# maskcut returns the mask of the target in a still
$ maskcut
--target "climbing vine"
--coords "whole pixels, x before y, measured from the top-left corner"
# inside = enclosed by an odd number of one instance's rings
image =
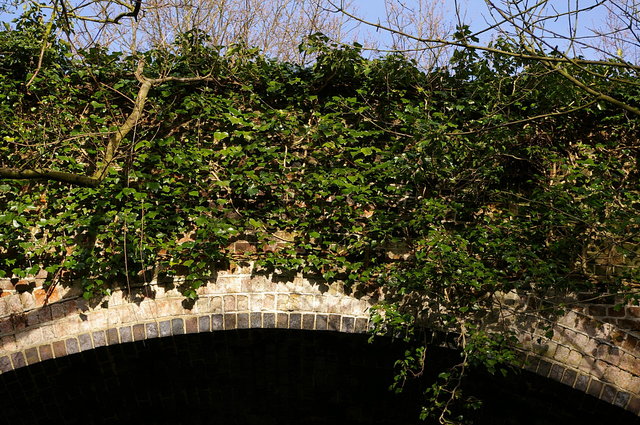
[[[0,177],[0,277],[19,279],[46,270],[48,284],[82,285],[85,297],[99,297],[115,287],[165,276],[184,276],[183,295],[195,299],[199,287],[213,271],[237,262],[254,261],[258,273],[298,272],[323,276],[372,293],[382,287],[391,294],[376,316],[377,331],[400,335],[418,345],[399,366],[398,387],[410,370],[422,367],[424,348],[414,330],[419,316],[438,328],[453,330],[465,337],[462,366],[441,378],[450,383],[466,367],[477,363],[498,372],[513,358],[504,348],[508,336],[490,337],[482,330],[482,315],[492,294],[517,289],[536,291],[585,290],[632,295],[638,281],[637,255],[640,238],[640,213],[638,119],[591,96],[539,64],[469,50],[456,52],[448,67],[424,72],[398,54],[371,60],[361,57],[360,46],[336,46],[318,34],[300,46],[318,59],[309,68],[274,61],[245,46],[209,47],[205,34],[194,31],[183,35],[173,47],[128,56],[98,48],[73,53],[62,40],[51,39],[38,75],[32,74],[44,29],[37,15],[25,15],[15,30],[0,31]],[[430,389],[432,403],[423,416],[440,415],[460,393],[445,384]],[[626,88],[617,93],[613,77],[607,91],[636,106],[640,93]],[[242,239],[256,248],[240,256],[228,247]],[[410,301],[418,295],[437,308],[427,311]],[[606,254],[616,258],[602,269],[596,260]],[[502,50],[519,48],[500,40]]]

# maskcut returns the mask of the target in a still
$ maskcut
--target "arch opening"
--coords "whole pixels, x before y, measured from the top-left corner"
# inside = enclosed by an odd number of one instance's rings
[[[417,424],[423,388],[446,366],[459,360],[456,351],[437,347],[431,348],[425,375],[421,381],[411,382],[400,396],[387,390],[393,376],[393,363],[405,348],[382,337],[370,344],[367,335],[332,332],[276,329],[244,329],[182,335],[107,346],[37,363],[0,376],[0,396],[3,401],[3,417],[11,424],[102,424],[111,423],[196,424],[352,424]],[[620,423],[633,423],[638,419],[634,415],[556,382],[525,371],[502,378],[475,371],[470,374],[465,385],[469,394],[484,400],[484,406],[473,414],[476,424],[537,425],[579,422],[585,424],[600,424],[604,419]]]

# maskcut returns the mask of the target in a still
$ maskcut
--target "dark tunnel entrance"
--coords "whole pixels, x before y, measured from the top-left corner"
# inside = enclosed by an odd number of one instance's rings
[[[252,329],[185,335],[110,346],[39,363],[0,376],[0,398],[2,402],[2,422],[9,424],[236,424],[240,425],[303,424],[391,424],[396,425],[425,423],[418,420],[422,396],[417,382],[410,383],[403,394],[397,395],[388,391],[393,375],[393,364],[403,348],[383,338],[368,344],[368,336],[328,332],[267,329]],[[493,377],[480,373],[473,373],[466,385],[472,394],[485,400],[484,407],[474,414],[477,424],[534,425],[563,424],[635,423],[638,417],[552,381],[523,372],[506,378]],[[456,351],[434,348],[428,358],[429,368],[426,379],[459,358]]]

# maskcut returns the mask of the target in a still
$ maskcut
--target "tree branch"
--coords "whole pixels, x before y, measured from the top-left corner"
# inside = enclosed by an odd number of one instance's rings
[[[23,169],[8,167],[0,167],[0,178],[11,179],[36,179],[56,181],[82,186],[94,187],[99,185],[104,179],[114,161],[122,141],[137,124],[143,112],[150,88],[154,86],[168,82],[183,82],[187,83],[203,81],[216,81],[211,75],[191,77],[175,77],[171,76],[159,78],[148,78],[143,75],[144,62],[140,61],[134,74],[140,85],[133,109],[123,124],[110,136],[102,159],[98,162],[98,166],[94,173],[90,176],[79,174],[64,172],[47,168],[35,168]]]
[[[0,178],[18,180],[31,180],[35,179],[55,181],[81,186],[96,187],[100,182],[100,180],[90,177],[78,174],[63,172],[55,170],[40,168],[30,169],[24,170],[16,168],[10,168],[0,167]]]
[[[348,12],[343,8],[334,4],[330,1],[329,2],[335,9],[335,13],[340,13],[356,21],[371,27],[414,40],[426,44],[437,44],[443,46],[451,46],[488,52],[517,58],[525,60],[540,61],[546,61],[554,63],[567,63],[591,65],[598,65],[640,71],[640,66],[625,62],[615,62],[599,60],[574,59],[570,60],[564,57],[556,57],[525,53],[513,52],[509,51],[482,45],[470,44],[464,41],[455,41],[438,38],[428,38],[418,37],[379,23],[368,21],[353,14]]]

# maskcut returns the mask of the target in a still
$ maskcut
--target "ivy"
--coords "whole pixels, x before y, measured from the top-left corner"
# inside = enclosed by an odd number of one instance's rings
[[[638,283],[638,267],[604,276],[593,273],[592,254],[612,249],[630,260],[637,258],[640,239],[637,120],[611,108],[600,108],[563,78],[520,60],[470,51],[454,53],[450,66],[425,73],[399,55],[364,60],[359,46],[333,45],[322,35],[313,36],[301,47],[318,59],[309,68],[273,61],[244,46],[208,47],[205,35],[192,30],[166,50],[143,51],[147,74],[178,77],[212,76],[195,82],[170,81],[151,89],[144,114],[123,143],[103,182],[95,187],[81,187],[53,181],[4,179],[0,186],[0,276],[20,278],[46,269],[50,280],[81,284],[87,299],[107,293],[115,286],[165,275],[184,275],[183,295],[194,299],[204,278],[233,262],[253,260],[261,273],[285,270],[314,274],[370,290],[379,286],[402,297],[424,295],[439,308],[426,314],[435,326],[467,333],[462,365],[481,365],[500,374],[511,358],[502,338],[486,334],[479,319],[491,294],[519,289],[537,292],[586,289],[606,293],[625,292]],[[71,173],[93,173],[109,135],[129,113],[139,84],[134,77],[136,58],[95,48],[72,56],[62,40],[52,44],[37,82],[28,90],[23,89],[39,32],[37,19],[27,16],[17,30],[0,32],[0,121],[0,167],[29,167],[39,165]],[[374,318],[379,330],[416,342],[415,348],[397,364],[400,384],[424,353],[414,321],[426,312],[404,307],[391,297]],[[449,409],[444,384],[431,388],[432,406]],[[238,240],[249,240],[257,249],[239,258],[229,247]],[[620,96],[631,102],[640,97],[628,90]],[[499,39],[500,49],[516,48]],[[455,382],[457,371],[442,379]]]

